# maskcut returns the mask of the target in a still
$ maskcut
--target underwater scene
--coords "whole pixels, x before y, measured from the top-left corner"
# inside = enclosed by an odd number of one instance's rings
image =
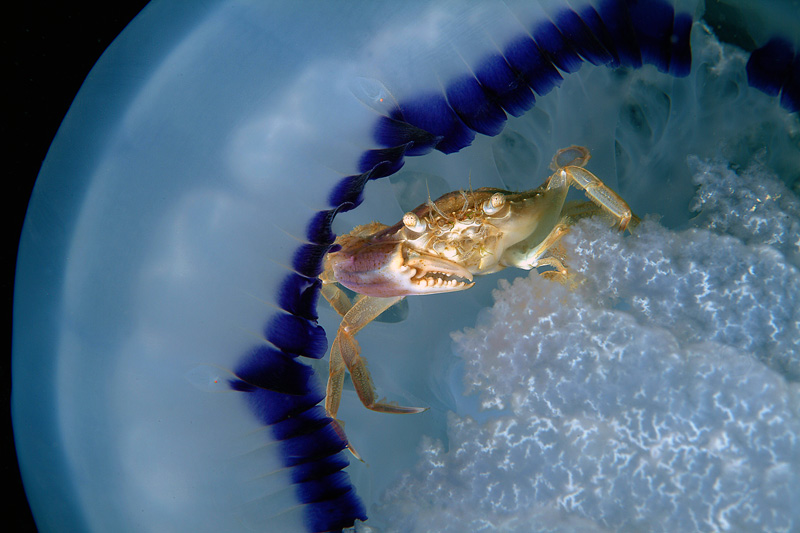
[[[213,0],[185,3],[154,0],[133,20],[93,67],[56,135],[34,188],[20,242],[14,298],[12,418],[25,492],[40,531],[314,531],[404,532],[797,531],[800,527],[800,226],[800,0],[521,0],[366,2]],[[470,245],[484,266],[467,269],[463,243],[429,241],[421,252],[402,247],[433,230],[438,213],[449,230],[468,219]],[[376,221],[393,228],[391,253],[361,255],[337,237]],[[504,248],[489,226],[536,225]],[[357,296],[385,307],[342,319]],[[528,198],[548,198],[563,177],[572,191],[528,209]],[[584,147],[589,160],[553,161],[567,147]],[[633,212],[608,223],[618,199]],[[417,288],[396,295],[388,287],[410,281]],[[434,200],[453,191],[457,209]],[[351,266],[370,281],[351,283]],[[327,255],[345,258],[331,271]],[[366,243],[385,226],[372,225]]]

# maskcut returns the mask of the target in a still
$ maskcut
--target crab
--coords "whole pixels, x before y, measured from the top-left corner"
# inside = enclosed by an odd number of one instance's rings
[[[557,152],[549,167],[555,172],[538,188],[522,192],[512,192],[495,188],[452,191],[434,201],[430,200],[404,215],[402,219],[391,227],[374,221],[336,238],[334,249],[325,256],[321,293],[342,319],[331,348],[325,408],[330,417],[336,421],[346,370],[350,373],[355,390],[364,406],[377,412],[406,414],[424,412],[426,408],[405,406],[379,399],[355,337],[358,332],[390,307],[409,295],[426,295],[465,290],[473,286],[475,276],[493,273],[508,267],[530,270],[539,267],[549,267],[548,276],[566,278],[568,274],[558,242],[579,218],[605,213],[621,232],[638,221],[625,201],[585,167],[591,156],[587,148],[572,146]],[[570,185],[583,189],[591,202],[565,202]],[[345,287],[358,294],[353,301],[340,286]]]

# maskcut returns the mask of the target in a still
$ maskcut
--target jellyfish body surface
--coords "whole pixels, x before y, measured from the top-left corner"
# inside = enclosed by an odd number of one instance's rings
[[[40,530],[336,531],[361,522],[380,531],[565,530],[795,530],[800,518],[791,496],[800,492],[800,275],[799,21],[796,2],[718,4],[712,12],[696,1],[577,1],[206,3],[152,2],[100,59],[80,91],[43,164],[23,229],[15,288],[12,403],[16,443],[27,494]],[[318,302],[320,262],[338,234],[375,219],[390,225],[429,196],[484,185],[522,191],[541,184],[553,153],[574,143],[592,150],[591,170],[620,193],[639,215],[653,214],[630,236],[617,235],[590,219],[580,223],[564,241],[569,266],[584,280],[573,290],[524,272],[486,278],[468,291],[409,300],[407,316],[371,324],[358,337],[380,393],[404,404],[431,406],[424,414],[400,417],[366,411],[346,388],[339,415],[366,464],[347,459],[344,440],[320,408],[328,336],[337,329],[338,315]],[[737,25],[719,25],[719,13]]]

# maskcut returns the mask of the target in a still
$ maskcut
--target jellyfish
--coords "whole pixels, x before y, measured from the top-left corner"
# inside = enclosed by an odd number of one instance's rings
[[[12,398],[15,439],[26,491],[40,530],[336,531],[355,526],[387,531],[636,529],[793,530],[800,520],[789,499],[799,488],[798,245],[798,16],[793,2],[709,4],[687,1],[486,1],[471,3],[449,1],[260,3],[225,1],[180,6],[154,1],[126,28],[91,72],[54,140],[34,189],[21,240],[15,289]],[[360,342],[380,392],[404,404],[431,406],[423,415],[393,416],[366,411],[346,389],[339,415],[364,462],[348,457],[345,440],[319,406],[327,340],[339,317],[319,302],[316,276],[335,235],[372,220],[391,223],[431,195],[480,185],[525,190],[541,182],[554,152],[573,143],[592,150],[591,170],[623,195],[637,214],[652,215],[632,237],[613,235],[593,221],[582,222],[564,243],[572,266],[586,279],[574,292],[526,273],[506,272],[463,293],[416,299],[361,333]]]

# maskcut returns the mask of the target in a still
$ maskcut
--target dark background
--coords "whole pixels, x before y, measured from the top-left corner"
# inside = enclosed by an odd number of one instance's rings
[[[9,513],[2,517],[8,531],[21,532],[36,531],[21,483],[12,438],[9,402],[11,387],[10,371],[11,335],[11,320],[14,272],[19,237],[32,187],[55,134],[84,79],[105,49],[146,4],[146,0],[120,0],[102,3],[86,1],[59,2],[40,0],[27,0],[23,6],[3,10],[1,38],[3,54],[4,86],[9,87],[2,109],[0,124],[3,141],[4,210],[10,213],[3,261],[2,294],[6,318],[3,322],[6,353],[2,360],[2,390],[6,423],[2,445],[2,478],[7,484],[6,490]]]

